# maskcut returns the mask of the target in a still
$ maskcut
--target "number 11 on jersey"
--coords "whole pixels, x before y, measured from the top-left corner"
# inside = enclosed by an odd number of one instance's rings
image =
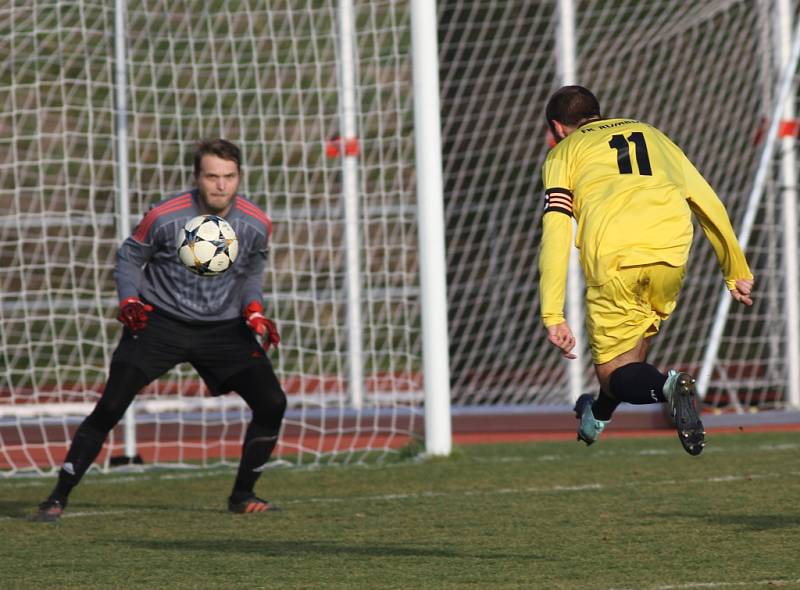
[[[635,146],[638,174],[651,176],[652,172],[647,147],[643,133],[639,132],[633,132],[626,138],[621,134],[614,134],[609,142],[609,146],[617,151],[617,161],[620,174],[633,174],[633,169],[630,157],[629,143],[633,143]]]

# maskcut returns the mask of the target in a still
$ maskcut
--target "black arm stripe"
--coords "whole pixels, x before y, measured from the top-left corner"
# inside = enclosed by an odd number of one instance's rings
[[[573,193],[569,190],[565,188],[558,187],[554,187],[549,189],[548,188],[545,192],[548,196],[552,193],[562,193],[570,197],[571,198],[573,197]]]
[[[552,206],[550,207],[549,207],[545,210],[545,214],[551,212],[563,213],[569,217],[572,217],[572,211],[564,208]]]

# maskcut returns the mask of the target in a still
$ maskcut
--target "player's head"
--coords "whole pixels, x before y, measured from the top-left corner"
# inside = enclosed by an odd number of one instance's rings
[[[241,153],[238,147],[232,143],[223,139],[202,140],[196,147],[194,158],[194,171],[196,184],[199,190],[200,204],[204,212],[224,216],[229,211],[232,201],[238,191],[241,169]]]
[[[584,87],[576,85],[563,86],[553,94],[546,105],[545,116],[550,129],[557,141],[564,139],[569,133],[575,129],[584,121],[601,118],[599,102],[592,92]]]

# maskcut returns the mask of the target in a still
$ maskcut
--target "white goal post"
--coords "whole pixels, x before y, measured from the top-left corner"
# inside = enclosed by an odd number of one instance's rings
[[[540,170],[548,149],[543,109],[549,94],[570,77],[596,92],[607,115],[635,117],[655,124],[677,142],[716,189],[740,229],[765,151],[776,131],[781,139],[762,167],[763,191],[753,210],[747,251],[758,283],[753,309],[731,308],[715,330],[713,313],[723,285],[712,251],[698,231],[679,308],[651,349],[653,363],[699,374],[712,341],[715,349],[703,388],[705,411],[783,411],[797,405],[795,295],[787,268],[796,270],[797,226],[789,224],[796,199],[797,71],[795,66],[779,123],[774,114],[800,11],[797,0],[617,1],[555,0],[248,0],[167,2],[78,0],[71,2],[7,2],[0,7],[0,300],[0,475],[55,472],[78,423],[101,395],[111,353],[120,334],[112,274],[115,248],[152,203],[190,185],[192,146],[201,137],[225,136],[243,147],[243,191],[255,200],[275,223],[264,296],[282,332],[282,345],[271,357],[290,399],[276,458],[298,464],[353,462],[390,456],[417,437],[425,437],[428,452],[447,454],[451,443],[449,413],[533,412],[567,408],[576,391],[596,388],[585,344],[578,361],[569,365],[549,347],[538,316],[537,262],[542,202]],[[141,392],[127,422],[114,430],[98,465],[107,468],[112,457],[140,455],[151,465],[234,465],[248,413],[236,395],[211,398],[191,368],[182,365]],[[564,56],[561,33],[572,30],[574,55]]]

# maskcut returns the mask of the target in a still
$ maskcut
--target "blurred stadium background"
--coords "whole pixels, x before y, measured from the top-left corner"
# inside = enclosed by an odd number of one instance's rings
[[[0,474],[53,472],[75,427],[101,393],[109,359],[119,334],[112,270],[121,227],[135,225],[150,204],[191,184],[191,154],[197,138],[222,135],[241,145],[246,160],[242,190],[262,206],[275,223],[270,265],[263,289],[284,338],[273,360],[291,399],[279,455],[295,463],[351,461],[392,452],[423,431],[423,369],[417,202],[436,197],[416,190],[411,1],[225,0],[26,2],[0,1],[0,376]],[[450,390],[455,433],[573,428],[568,412],[576,389],[595,390],[587,353],[573,371],[549,348],[538,318],[537,263],[542,198],[539,171],[548,149],[542,109],[550,93],[565,81],[565,59],[574,59],[574,80],[595,90],[607,115],[639,118],[660,127],[680,145],[722,197],[737,229],[751,223],[747,248],[760,295],[753,310],[718,313],[724,287],[711,250],[699,234],[681,304],[651,353],[658,365],[708,374],[703,393],[708,420],[798,421],[797,346],[797,69],[789,64],[800,10],[796,0],[574,0],[439,0],[437,29],[440,88]],[[235,463],[246,410],[235,396],[209,398],[190,367],[181,366],[140,393],[127,436],[121,424],[102,458],[131,452],[124,444],[134,423],[135,450],[149,464]],[[663,425],[662,415],[647,411],[622,418],[618,427]],[[347,229],[357,228],[358,268],[348,268]],[[350,305],[358,311],[361,329],[354,335]],[[793,85],[785,102],[779,96],[782,79]],[[563,46],[566,32],[575,31],[571,53]],[[348,203],[356,203],[356,218],[348,222]],[[358,278],[356,303],[348,276]]]

